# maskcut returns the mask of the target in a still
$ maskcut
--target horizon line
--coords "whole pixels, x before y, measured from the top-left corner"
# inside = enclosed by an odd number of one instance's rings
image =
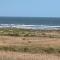
[[[47,17],[49,16],[45,17],[43,16],[41,17],[37,16],[39,17],[35,16],[0,16],[1,17],[32,17],[43,18],[60,18],[60,17]]]

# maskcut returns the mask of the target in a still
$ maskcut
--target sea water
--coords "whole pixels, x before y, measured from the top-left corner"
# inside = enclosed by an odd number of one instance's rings
[[[53,29],[60,29],[60,18],[56,17],[0,17],[0,28],[16,28],[29,29],[50,29],[48,30]]]

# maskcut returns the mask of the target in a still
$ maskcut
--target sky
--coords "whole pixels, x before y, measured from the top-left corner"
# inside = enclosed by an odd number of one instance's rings
[[[60,0],[0,0],[0,16],[4,16],[15,17],[60,17]]]

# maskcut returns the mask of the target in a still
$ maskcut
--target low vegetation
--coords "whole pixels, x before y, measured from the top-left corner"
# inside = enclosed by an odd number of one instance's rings
[[[2,28],[0,29],[0,36],[1,38],[0,38],[0,41],[2,45],[0,45],[0,50],[2,51],[3,50],[3,51],[14,51],[14,52],[29,52],[29,53],[59,53],[60,54],[60,45],[58,45],[58,47],[55,46],[48,46],[48,45],[53,45],[54,43],[52,43],[54,41],[55,43],[57,42],[55,42],[56,40],[59,40],[60,39],[60,31],[54,31],[54,30],[50,31],[49,30],[28,30],[28,29],[15,29],[15,28],[14,29],[11,29],[11,28],[10,29],[8,28],[8,29],[5,29],[6,28],[2,29]],[[5,46],[4,44],[9,44]],[[31,39],[30,38],[28,39],[28,37],[31,37]],[[55,41],[53,40],[54,37]],[[52,44],[51,44],[49,42],[51,42]],[[41,45],[44,45],[44,46],[41,46]],[[48,47],[46,47],[46,44]],[[4,36],[3,38],[2,36]],[[12,39],[11,41],[10,39]],[[6,36],[7,36],[7,39]],[[19,40],[18,40],[19,37]],[[8,37],[8,36],[10,36]],[[24,37],[22,38],[22,37]],[[35,39],[34,38],[35,37]],[[20,40],[22,40],[20,41]],[[7,42],[7,41],[9,41]],[[15,41],[17,41],[15,42]],[[3,43],[3,42],[5,42]],[[46,42],[48,42],[46,43]],[[43,43],[45,43],[43,44]],[[16,44],[14,45],[14,44]],[[18,44],[20,44],[18,45]],[[10,37],[10,38],[9,38]],[[14,38],[13,38],[14,37]],[[36,39],[37,38],[37,39]],[[6,40],[7,40],[7,41]],[[35,42],[36,41],[36,42]],[[51,42],[52,41],[52,42]],[[58,42],[59,43],[59,42]],[[57,44],[56,44],[57,45]]]
[[[56,32],[58,31],[60,34],[60,31],[58,30],[54,30],[56,31],[52,30],[52,31],[50,30],[44,30],[46,31],[42,30],[35,30],[29,29],[31,30],[27,29],[22,29],[10,28],[5,29],[7,28],[0,28],[0,35],[3,36],[1,35],[6,36],[14,36],[18,37],[16,36],[27,37],[33,37],[31,36],[36,37],[45,37],[56,38],[60,38],[60,35]],[[52,33],[52,32],[55,31],[53,32],[57,34],[53,34]],[[48,34],[47,35],[47,33],[48,33]]]
[[[6,51],[19,52],[32,53],[42,53],[55,54],[60,54],[60,48],[54,47],[50,47],[44,48],[46,47],[40,47],[28,46],[0,46],[0,51]]]

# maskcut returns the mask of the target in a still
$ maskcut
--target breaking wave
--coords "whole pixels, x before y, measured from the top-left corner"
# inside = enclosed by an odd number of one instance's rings
[[[30,25],[18,24],[0,24],[0,28],[15,28],[28,29],[49,29],[47,30],[56,29],[54,30],[60,29],[60,26],[55,26],[43,25]]]

